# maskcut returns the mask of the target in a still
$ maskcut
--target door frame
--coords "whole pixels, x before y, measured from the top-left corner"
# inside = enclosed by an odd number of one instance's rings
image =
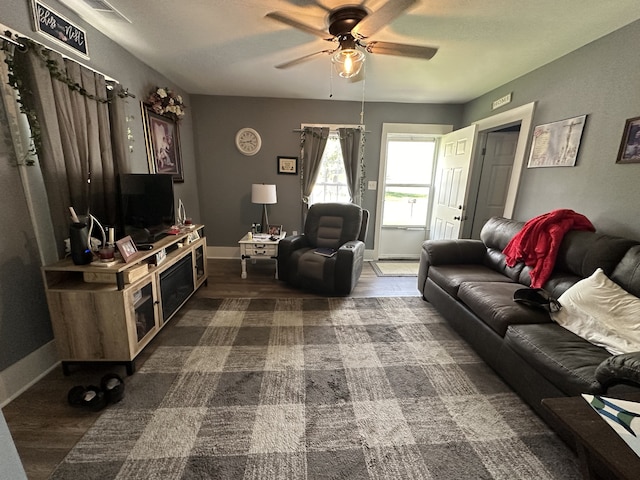
[[[380,159],[378,171],[378,179],[376,187],[376,208],[374,238],[374,247],[371,252],[372,260],[379,260],[379,245],[382,227],[382,211],[383,195],[385,184],[385,177],[387,158],[387,151],[386,147],[388,134],[399,133],[430,135],[435,137],[439,137],[453,131],[453,125],[437,124],[417,124],[395,123],[383,123],[382,130],[380,152]]]
[[[478,133],[476,141],[479,145],[484,142],[488,133],[519,123],[520,129],[514,157],[513,167],[509,182],[503,217],[512,218],[516,202],[521,178],[526,162],[526,148],[533,126],[533,116],[535,111],[536,101],[529,103],[471,123],[478,125]],[[467,204],[473,207],[473,215],[475,215],[475,208],[478,191],[477,185],[473,185],[470,191],[470,197]],[[472,164],[472,169],[481,168],[482,158],[481,149],[477,149]],[[465,222],[462,231],[462,238],[469,238],[471,234],[471,227],[474,222]]]

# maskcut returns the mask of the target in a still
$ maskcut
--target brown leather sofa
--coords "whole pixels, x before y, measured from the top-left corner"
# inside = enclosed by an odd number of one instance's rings
[[[614,356],[603,348],[594,345],[554,323],[547,312],[524,306],[513,301],[513,294],[518,289],[530,286],[529,268],[520,263],[511,268],[507,266],[502,251],[509,241],[523,226],[522,222],[493,217],[484,225],[480,240],[462,239],[458,240],[426,241],[422,246],[418,283],[418,288],[425,300],[431,303],[451,325],[504,380],[544,418],[548,417],[541,405],[542,398],[577,395],[584,393],[613,395],[617,392],[640,391],[640,352]],[[589,276],[600,266],[609,278],[633,295],[640,296],[640,243],[635,241],[594,232],[570,231],[564,236],[552,275],[543,287],[556,298],[578,281]]]

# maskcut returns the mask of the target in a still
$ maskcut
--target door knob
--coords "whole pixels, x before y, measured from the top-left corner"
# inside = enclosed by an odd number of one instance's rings
[[[454,216],[453,219],[456,220],[461,220],[461,216]]]

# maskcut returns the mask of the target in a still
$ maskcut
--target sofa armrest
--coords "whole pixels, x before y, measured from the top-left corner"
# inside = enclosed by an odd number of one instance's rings
[[[457,239],[455,240],[429,240],[424,242],[422,246],[422,250],[429,265],[462,264],[482,264],[487,251],[487,249],[483,242],[479,240],[467,239]]]
[[[422,245],[418,276],[418,290],[424,294],[424,290],[429,268],[432,265],[461,264],[482,264],[487,253],[487,249],[485,245],[481,240],[469,239],[456,239],[452,240],[427,240]]]
[[[612,356],[602,362],[597,368],[595,374],[597,380],[606,388],[612,385],[620,383],[628,384],[632,384],[640,386],[640,352],[629,353]]]

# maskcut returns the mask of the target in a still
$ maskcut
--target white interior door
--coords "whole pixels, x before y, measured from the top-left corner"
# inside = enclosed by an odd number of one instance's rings
[[[519,132],[489,132],[486,137],[480,181],[472,229],[471,238],[480,238],[480,231],[488,219],[494,216],[502,216],[504,213],[508,190],[512,172],[515,154],[519,136]]]
[[[442,137],[436,168],[435,196],[432,214],[432,225],[429,239],[450,239],[459,238],[465,218],[469,172],[473,154],[478,126],[475,124],[450,133]]]

